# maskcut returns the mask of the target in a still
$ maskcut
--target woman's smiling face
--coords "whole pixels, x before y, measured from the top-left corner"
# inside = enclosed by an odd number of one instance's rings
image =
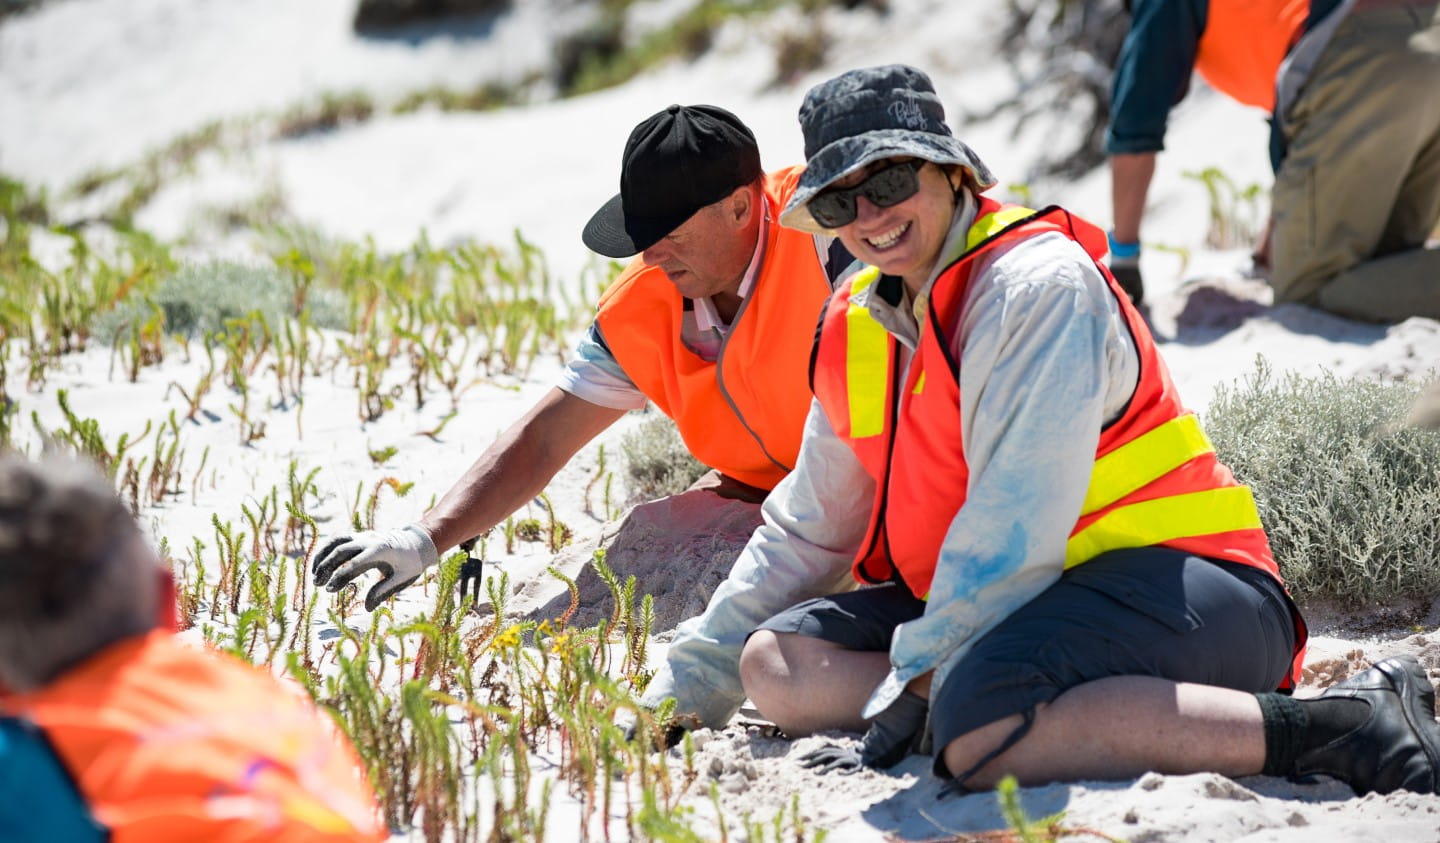
[[[836,230],[837,235],[853,256],[887,274],[901,276],[913,297],[928,277],[938,259],[952,222],[955,203],[955,192],[943,168],[930,162],[923,162],[917,174],[919,185],[915,195],[888,207],[877,206],[861,192],[855,198],[857,218]],[[835,182],[832,186],[843,189],[859,185],[871,175],[906,159],[881,159]]]

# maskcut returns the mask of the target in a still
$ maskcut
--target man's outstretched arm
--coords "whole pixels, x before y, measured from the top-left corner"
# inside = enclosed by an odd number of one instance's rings
[[[579,449],[623,415],[627,410],[601,406],[554,387],[524,416],[513,424],[483,453],[420,521],[400,529],[341,535],[327,542],[315,557],[312,568],[315,584],[336,591],[369,570],[379,571],[382,577],[366,595],[366,608],[373,611],[381,602],[419,578],[426,568],[436,563],[440,552],[489,529],[538,494]]]
[[[510,426],[471,466],[419,522],[429,534],[437,549],[444,550],[491,528],[541,492],[558,471],[585,445],[624,415],[627,410],[603,407],[554,387],[527,414]]]

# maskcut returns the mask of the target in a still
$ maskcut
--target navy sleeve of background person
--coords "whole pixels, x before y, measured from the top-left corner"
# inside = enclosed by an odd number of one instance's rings
[[[67,772],[41,732],[26,721],[0,716],[0,811],[0,839],[9,843],[87,843],[107,840],[107,834],[94,820]]]
[[[1170,109],[1184,97],[1188,89],[1200,38],[1206,23],[1209,0],[1133,0],[1131,28],[1122,46],[1113,80],[1110,125],[1106,134],[1105,151],[1109,154],[1156,152],[1163,149],[1163,140]]]

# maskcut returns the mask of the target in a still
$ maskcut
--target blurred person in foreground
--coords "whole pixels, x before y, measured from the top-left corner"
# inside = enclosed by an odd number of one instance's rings
[[[34,464],[12,453],[0,453],[0,795],[0,841],[90,841],[357,841],[385,839],[374,797],[354,750],[307,698],[250,664],[182,643],[174,634],[175,600],[170,574],[149,547],[126,507],[95,470],[67,458],[51,457]]]
[[[1388,660],[1309,701],[1291,699],[1304,652],[1306,628],[1284,589],[1250,492],[1219,460],[1194,415],[1185,411],[1142,317],[1104,267],[1105,233],[1057,206],[1034,212],[983,195],[996,181],[972,150],[952,135],[929,77],[906,65],[854,70],[811,89],[799,110],[808,166],[780,222],[806,230],[834,232],[865,267],[843,281],[821,317],[812,375],[814,397],[798,465],[764,502],[764,523],[700,617],[681,625],[667,656],[679,712],[695,712],[708,726],[724,722],[746,696],[789,736],[829,729],[867,730],[859,752],[826,746],[805,760],[825,770],[894,764],[917,744],[933,746],[936,773],[962,787],[990,788],[1007,773],[1024,783],[1133,777],[1147,771],[1340,775],[1357,790],[1435,790],[1440,747],[1430,684],[1415,661]]]
[[[1132,0],[1133,21],[1117,62],[1106,143],[1112,179],[1111,271],[1138,304],[1144,289],[1139,267],[1141,220],[1170,110],[1187,94],[1192,69],[1233,100],[1271,112],[1272,221],[1255,252],[1256,268],[1267,270],[1276,303],[1297,302],[1366,321],[1400,321],[1414,315],[1440,319],[1440,250],[1424,248],[1440,217],[1440,2],[1420,0]]]
[[[758,502],[794,465],[807,406],[806,367],[816,319],[835,275],[852,261],[832,239],[780,227],[777,216],[794,191],[800,167],[763,173],[754,134],[734,114],[712,105],[670,106],[637,125],[626,143],[618,193],[595,213],[582,234],[587,247],[608,257],[638,256],[599,299],[596,318],[558,384],[495,441],[420,521],[399,529],[338,536],[323,545],[313,564],[315,583],[336,591],[369,570],[382,574],[364,600],[369,610],[419,578],[444,550],[485,532],[537,495],[579,449],[623,416],[652,402],[674,421],[690,454],[712,470],[695,485],[727,498]]]

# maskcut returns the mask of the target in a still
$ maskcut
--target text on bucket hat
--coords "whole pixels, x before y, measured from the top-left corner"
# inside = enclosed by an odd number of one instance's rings
[[[954,137],[944,119],[944,109],[927,74],[903,63],[851,70],[814,87],[805,96],[799,112],[807,166],[779,221],[786,226],[814,232],[825,231],[806,208],[810,199],[833,182],[874,161],[894,157],[912,157],[940,164],[957,164],[968,170],[981,191],[994,185],[996,180],[981,160],[965,143]]]
[[[584,227],[583,240],[590,249],[609,257],[628,257],[647,249],[689,219],[696,211],[727,196],[737,188],[750,183],[761,175],[760,155],[753,133],[733,113],[712,105],[672,105],[637,125],[628,138],[622,162],[620,193],[603,205]]]

